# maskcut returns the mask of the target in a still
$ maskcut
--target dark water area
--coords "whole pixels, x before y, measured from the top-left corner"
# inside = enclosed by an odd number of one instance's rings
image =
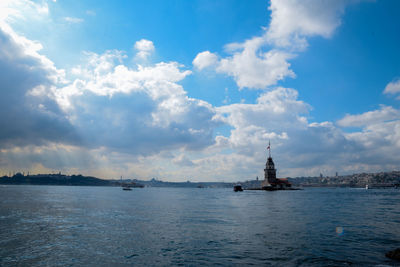
[[[26,265],[31,266],[76,266],[89,265],[106,266],[153,265],[175,266],[220,265],[227,266],[250,265],[275,266],[399,266],[400,262],[385,258],[385,252],[400,247],[400,190],[330,189],[311,188],[300,191],[247,191],[236,193],[229,189],[153,188],[136,188],[131,191],[124,191],[116,187],[20,186],[0,186],[0,266]]]

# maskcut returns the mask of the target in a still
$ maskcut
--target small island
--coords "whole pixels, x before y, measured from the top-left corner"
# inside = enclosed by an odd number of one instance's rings
[[[288,179],[280,178],[276,178],[276,172],[275,165],[271,156],[271,146],[270,141],[267,150],[269,151],[269,155],[266,163],[266,167],[264,170],[265,180],[262,182],[261,187],[262,190],[272,191],[277,190],[293,190],[292,186]]]

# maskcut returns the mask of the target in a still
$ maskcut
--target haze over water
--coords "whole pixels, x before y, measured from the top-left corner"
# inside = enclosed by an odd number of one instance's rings
[[[346,266],[351,264],[369,266],[381,264],[392,265],[397,263],[384,257],[384,253],[400,246],[400,210],[399,206],[400,192],[396,190],[330,189],[307,189],[300,191],[247,191],[236,193],[229,189],[153,188],[136,189],[127,192],[115,187],[20,186],[0,186],[0,265],[70,265],[74,266],[87,265],[224,265],[325,266]]]

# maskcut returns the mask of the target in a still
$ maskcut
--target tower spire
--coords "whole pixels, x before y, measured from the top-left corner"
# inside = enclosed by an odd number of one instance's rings
[[[271,152],[270,139],[269,142],[269,157],[271,157]]]

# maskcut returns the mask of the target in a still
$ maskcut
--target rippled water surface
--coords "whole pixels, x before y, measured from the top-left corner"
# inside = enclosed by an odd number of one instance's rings
[[[25,186],[0,186],[0,265],[47,265],[51,266],[112,265],[220,265],[325,266],[343,266],[352,265],[372,266],[381,265],[398,266],[400,262],[395,262],[385,258],[384,253],[400,246],[400,190],[324,189],[307,189],[299,191],[247,191],[236,193],[229,189],[146,188],[127,191],[112,187]]]

